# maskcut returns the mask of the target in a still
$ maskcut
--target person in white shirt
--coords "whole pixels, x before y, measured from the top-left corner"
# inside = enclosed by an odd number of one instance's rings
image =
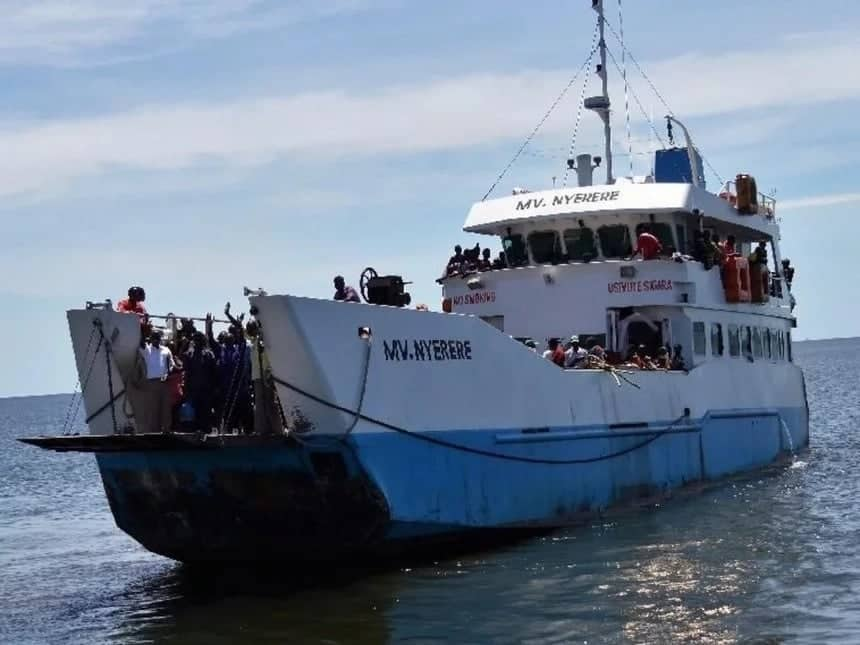
[[[585,349],[580,346],[578,336],[574,335],[569,339],[565,353],[565,369],[571,369],[580,368],[585,366],[588,353]]]
[[[162,331],[154,330],[149,339],[138,351],[138,359],[137,378],[142,395],[141,400],[142,410],[135,410],[139,432],[152,433],[169,432],[171,428],[171,402],[167,379],[169,374],[177,367],[171,350],[162,345]]]

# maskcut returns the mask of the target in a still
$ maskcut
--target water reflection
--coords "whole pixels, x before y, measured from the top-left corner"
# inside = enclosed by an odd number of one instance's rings
[[[0,544],[0,641],[19,643],[70,642],[283,643],[593,643],[856,642],[860,627],[860,558],[856,493],[860,481],[860,421],[856,393],[860,388],[860,341],[816,346],[806,365],[812,416],[812,450],[799,458],[804,464],[722,484],[660,506],[521,541],[463,552],[439,561],[415,559],[387,568],[340,568],[333,571],[194,571],[147,553],[115,528],[92,460],[65,455],[39,455],[39,462],[7,437],[29,433],[13,424],[36,414],[0,401]],[[65,407],[45,403],[44,418],[61,417]]]

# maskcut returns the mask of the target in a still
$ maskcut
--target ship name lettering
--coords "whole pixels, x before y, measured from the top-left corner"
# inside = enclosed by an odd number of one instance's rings
[[[590,203],[609,201],[616,201],[620,196],[620,190],[615,190],[611,191],[580,191],[554,196],[551,202],[551,206],[566,206],[571,204]],[[526,210],[545,207],[547,204],[544,198],[531,198],[523,200],[519,200],[514,210]]]
[[[660,279],[656,280],[632,281],[621,281],[609,282],[607,286],[609,293],[631,293],[661,291],[671,291],[673,288],[672,280],[666,279]]]
[[[441,339],[394,339],[390,340],[383,340],[383,353],[386,361],[439,361],[472,360],[472,353],[471,342],[467,340]]]

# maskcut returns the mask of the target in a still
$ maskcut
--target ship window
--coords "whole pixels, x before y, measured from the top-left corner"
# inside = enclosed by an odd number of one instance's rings
[[[693,322],[693,340],[694,354],[699,355],[706,355],[705,322]]]
[[[589,228],[584,227],[564,229],[563,235],[569,261],[589,261],[595,257],[595,248],[593,231]]]
[[[739,329],[737,325],[728,325],[729,350],[730,356],[740,356],[740,348]]]
[[[775,358],[773,347],[774,335],[768,327],[763,330],[763,344],[764,354],[766,358],[771,359]]]
[[[781,330],[776,332],[776,348],[777,350],[776,357],[780,360],[784,359],[785,352],[784,351],[784,344],[783,333]]]
[[[751,330],[749,326],[743,326],[741,329],[741,346],[743,355],[748,358],[752,358],[753,353],[752,350],[751,334]]]
[[[603,226],[598,229],[598,234],[602,253],[605,258],[614,258],[629,257],[632,253],[632,248],[628,226],[622,225],[611,225],[609,226]]]
[[[557,232],[553,231],[537,231],[529,234],[528,238],[528,242],[531,249],[533,259],[536,264],[544,264],[556,262],[561,254],[560,242]]]
[[[679,247],[677,250],[681,253],[687,253],[687,245],[685,225],[681,224],[676,224],[676,233]]]
[[[752,329],[752,337],[753,353],[756,358],[761,358],[763,355],[762,340],[761,331],[757,326]]]
[[[792,347],[791,332],[789,331],[786,335],[786,345],[787,351],[786,353],[788,361],[793,362],[792,351]]]
[[[515,267],[527,264],[528,260],[522,235],[518,234],[510,234],[502,238],[502,245],[504,250],[507,263],[509,267]]]
[[[493,315],[489,316],[480,316],[480,319],[494,327],[498,330],[504,332],[504,316],[500,315]]]
[[[722,356],[724,353],[724,345],[722,329],[722,325],[718,323],[711,323],[711,351],[713,356]]]

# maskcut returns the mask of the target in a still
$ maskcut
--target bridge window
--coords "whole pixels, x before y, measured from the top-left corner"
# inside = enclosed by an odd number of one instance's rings
[[[722,356],[724,353],[724,345],[722,329],[722,325],[718,323],[711,323],[711,351],[713,356]]]
[[[743,326],[741,329],[741,342],[742,352],[744,356],[748,358],[752,358],[753,354],[752,348],[751,333],[751,328],[748,326]]]
[[[598,234],[602,253],[605,258],[616,258],[629,257],[632,253],[632,247],[629,230],[626,225],[612,225],[608,226],[603,226],[598,229]]]
[[[729,350],[729,354],[736,357],[740,355],[740,346],[739,329],[737,325],[729,325],[728,328]]]
[[[703,322],[693,322],[693,339],[694,355],[706,355],[705,323]]]
[[[561,252],[559,237],[555,231],[541,231],[529,233],[528,240],[533,259],[536,264],[545,264],[557,262]]]
[[[502,239],[502,244],[507,262],[510,267],[522,266],[528,262],[525,246],[522,235],[518,234],[509,234]]]
[[[787,351],[786,353],[788,361],[793,362],[792,350],[792,346],[791,333],[789,330],[786,335],[786,345]]]
[[[785,352],[784,337],[783,331],[776,331],[777,343],[777,357],[779,360],[783,360],[785,356]]]
[[[763,352],[761,330],[757,327],[752,328],[752,337],[753,353],[756,358],[759,358],[763,357]]]
[[[773,351],[774,337],[774,333],[768,328],[763,329],[763,344],[764,354],[766,358],[771,359],[775,358],[775,352]]]
[[[648,225],[650,227],[650,231],[660,242],[665,252],[671,250],[675,250],[675,244],[673,238],[671,225],[660,222],[653,222]],[[642,230],[647,225],[644,223],[637,225],[636,232],[637,237],[642,231]]]
[[[595,243],[593,231],[589,228],[584,227],[564,229],[563,235],[569,261],[588,261],[594,258],[596,254],[595,249]]]

